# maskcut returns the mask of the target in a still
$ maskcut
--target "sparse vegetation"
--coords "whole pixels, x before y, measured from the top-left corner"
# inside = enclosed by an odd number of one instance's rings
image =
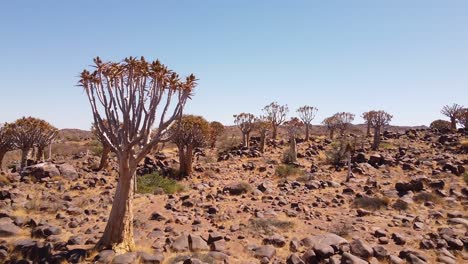
[[[177,192],[181,192],[184,190],[184,186],[178,183],[176,180],[164,177],[156,173],[151,174],[147,174],[142,176],[137,177],[137,193],[144,193],[155,194],[155,192],[159,192],[159,189],[161,189],[167,194],[172,194]]]
[[[359,197],[354,200],[352,205],[356,208],[360,208],[368,210],[378,210],[385,207],[389,204],[389,200],[387,198],[362,196],[363,197]]]
[[[285,230],[290,229],[294,227],[294,223],[290,221],[285,221],[277,219],[270,218],[266,218],[264,219],[250,219],[249,222],[249,226],[252,231],[256,232],[261,234],[270,235],[274,233],[279,229],[281,230]]]
[[[286,178],[292,176],[302,176],[304,173],[301,169],[293,165],[286,164],[284,165],[280,165],[276,167],[275,171],[275,175],[276,175],[282,178]]]
[[[466,172],[463,174],[463,178],[466,184],[468,184],[468,172]]]
[[[416,202],[431,202],[436,203],[440,202],[440,198],[436,195],[432,193],[428,192],[421,192],[414,195],[413,200]]]

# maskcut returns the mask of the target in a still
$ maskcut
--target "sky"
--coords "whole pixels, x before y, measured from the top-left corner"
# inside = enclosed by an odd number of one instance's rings
[[[227,124],[233,124],[232,114],[248,112],[258,115],[263,107],[273,101],[290,106],[290,116],[294,116],[297,108],[303,105],[311,105],[320,109],[313,124],[318,124],[325,118],[337,112],[347,111],[356,114],[355,123],[362,123],[361,113],[370,110],[385,110],[394,116],[392,125],[427,125],[435,119],[444,118],[439,112],[443,105],[455,103],[468,105],[468,1],[411,0],[374,1],[299,0],[281,1],[272,0],[134,1],[99,1],[91,0],[69,1],[29,1],[19,0],[0,2],[0,122],[10,122],[23,116],[32,116],[44,119],[59,128],[89,129],[92,119],[89,103],[81,87],[77,86],[79,72],[89,68],[94,57],[99,56],[104,60],[119,61],[128,56],[144,56],[149,60],[159,59],[170,68],[184,76],[194,73],[200,81],[193,99],[187,103],[185,113],[200,115],[211,121],[217,120]]]

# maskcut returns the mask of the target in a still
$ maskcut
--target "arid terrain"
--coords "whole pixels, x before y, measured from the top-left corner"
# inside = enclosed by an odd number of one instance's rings
[[[427,129],[396,128],[383,134],[380,151],[371,151],[371,138],[362,137],[352,156],[352,178],[346,183],[348,168],[346,164],[333,164],[331,160],[337,140],[330,140],[315,127],[310,142],[298,141],[298,162],[288,166],[282,163],[282,156],[288,144],[281,132],[278,141],[269,141],[263,155],[256,150],[256,138],[252,137],[250,149],[235,147],[239,142],[239,133],[234,126],[225,131],[214,149],[207,148],[196,150],[193,176],[170,184],[172,188],[165,192],[159,188],[152,193],[143,193],[137,188],[134,203],[134,232],[137,252],[118,255],[109,250],[99,252],[93,249],[105,227],[116,185],[116,158],[112,155],[108,167],[99,172],[94,171],[99,159],[92,134],[86,131],[62,130],[57,143],[52,146],[53,159],[49,162],[30,166],[20,174],[11,169],[2,174],[0,180],[0,262],[6,263],[295,263],[468,263],[468,195],[466,166],[468,166],[467,137],[462,131],[443,134]],[[149,155],[138,169],[139,174],[168,172],[177,168],[177,149],[169,144],[160,151]],[[18,159],[18,153],[12,152],[7,155],[4,164],[9,165]]]

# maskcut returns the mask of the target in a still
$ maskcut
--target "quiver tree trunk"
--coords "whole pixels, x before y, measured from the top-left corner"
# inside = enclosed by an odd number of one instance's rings
[[[306,130],[305,141],[309,141],[310,137],[309,136],[310,131],[309,133],[310,126],[311,125],[306,123]]]
[[[29,149],[28,148],[25,148],[21,149],[21,160],[20,167],[21,169],[25,167],[27,162],[29,151]]]
[[[263,153],[264,153],[265,149],[266,139],[266,133],[262,132],[261,131],[260,140],[260,152]]]
[[[451,125],[451,129],[452,131],[456,131],[457,127],[456,129],[456,125],[457,121],[455,117],[451,117],[450,119]]]
[[[179,175],[181,177],[190,176],[192,172],[193,154],[193,148],[189,146],[185,146],[183,147],[179,147],[179,158],[180,162]]]
[[[290,148],[291,162],[296,162],[297,160],[297,148],[296,139],[295,137],[291,137],[290,140]]]
[[[370,132],[371,128],[371,125],[369,121],[367,123],[367,128],[366,135],[368,138],[371,134]]]
[[[334,129],[330,129],[329,131],[329,135],[330,139],[333,139],[334,137],[334,131],[335,133]]]
[[[0,150],[0,171],[3,171],[3,160],[6,153],[6,151],[4,151]]]
[[[103,144],[103,146],[101,158],[99,166],[97,169],[99,171],[106,167],[107,167],[108,161],[108,157],[111,150],[110,146],[106,145],[108,144]]]
[[[351,166],[352,162],[351,164],[352,158],[352,152],[350,151],[348,151],[348,159],[347,161],[348,169],[347,173],[346,182],[349,182],[352,176],[352,170]]]
[[[38,148],[37,146],[36,161],[37,162],[39,162],[44,160],[44,148],[46,147],[40,146]]]
[[[242,137],[243,135],[242,143],[243,141],[243,147],[247,147],[248,148],[250,146],[249,141],[250,133],[243,133]]]
[[[133,238],[133,214],[132,210],[134,182],[133,177],[135,177],[135,168],[130,168],[128,159],[125,161],[121,161],[119,165],[119,179],[114,198],[110,215],[105,229],[103,235],[97,245],[97,248],[102,249],[112,249],[118,253],[130,252],[135,250],[135,244]]]
[[[373,147],[372,145],[373,150],[377,150],[379,148],[380,140],[380,128],[374,128],[374,134]]]
[[[272,127],[272,139],[275,140],[277,139],[277,129],[278,127],[274,125]]]

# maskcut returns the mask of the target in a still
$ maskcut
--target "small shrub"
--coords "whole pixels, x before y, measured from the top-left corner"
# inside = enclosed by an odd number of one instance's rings
[[[302,170],[299,168],[292,165],[278,165],[275,170],[275,174],[280,177],[283,178],[291,176],[303,175],[304,174]]]
[[[207,156],[203,156],[199,157],[198,161],[203,164],[208,164],[215,163],[216,161],[215,157],[212,155],[205,155]]]
[[[388,207],[386,206],[390,203],[389,202],[388,198],[372,197],[362,196],[364,197],[359,197],[354,200],[353,203],[353,207],[371,210],[378,210],[383,207]]]
[[[91,149],[92,154],[96,156],[101,156],[103,151],[103,147],[101,143],[98,141],[94,140],[90,142],[89,145]]]
[[[161,192],[161,188],[166,194],[171,194],[176,192],[180,192],[184,190],[184,186],[179,183],[173,179],[167,178],[155,173],[151,174],[147,174],[142,176],[137,177],[137,193],[149,193],[153,194]]]
[[[283,154],[282,161],[283,163],[288,164],[293,163],[297,161],[296,155],[294,153],[291,149],[287,149]]]
[[[417,194],[413,197],[414,202],[427,202],[429,201],[434,203],[438,203],[440,200],[440,198],[432,193],[426,192],[422,192]]]
[[[451,124],[450,122],[445,120],[439,120],[441,119],[437,120],[436,120],[431,123],[430,126],[431,129],[435,129],[439,131],[444,133],[450,131],[451,131]]]
[[[468,172],[466,172],[463,174],[463,178],[466,184],[468,184]]]
[[[293,228],[294,227],[294,223],[289,221],[285,221],[276,219],[271,219],[268,218],[264,219],[253,219],[249,220],[250,228],[252,230],[256,232],[264,234],[269,235],[273,234],[278,229],[284,230]]]
[[[331,144],[329,149],[325,152],[326,160],[327,163],[333,165],[343,165],[345,162],[348,156],[347,145],[348,143],[344,140],[339,140],[338,142],[334,142]]]
[[[379,146],[381,147],[379,148],[386,149],[394,149],[398,148],[394,145],[388,142],[381,142]]]

